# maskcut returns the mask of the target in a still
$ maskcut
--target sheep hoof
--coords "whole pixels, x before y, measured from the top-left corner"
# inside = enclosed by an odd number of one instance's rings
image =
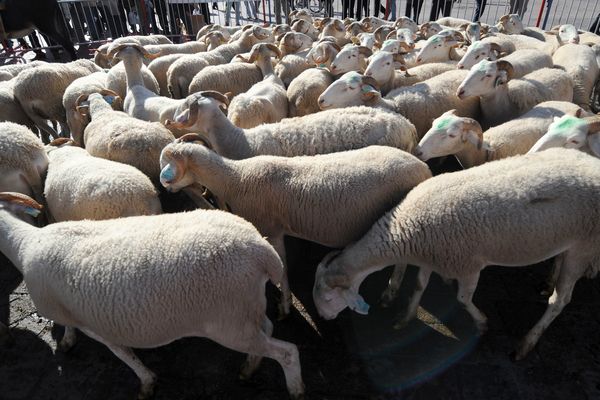
[[[282,321],[288,318],[290,314],[290,312],[288,308],[287,311],[281,302],[278,307],[278,314],[277,321]]]
[[[11,334],[7,331],[3,332],[0,336],[0,347],[6,347],[6,348],[14,346],[15,342],[15,341]]]
[[[380,299],[380,304],[382,308],[388,308],[393,302],[396,297],[397,293],[395,291],[391,291],[385,290],[382,295]]]
[[[393,329],[398,330],[400,330],[407,326],[409,322],[409,320],[403,319],[394,324]]]
[[[154,382],[146,384],[142,384],[142,385],[139,392],[137,396],[137,400],[146,400],[152,398],[154,393]]]

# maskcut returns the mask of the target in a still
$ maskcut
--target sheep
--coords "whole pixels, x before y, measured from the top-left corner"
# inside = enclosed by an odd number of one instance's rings
[[[574,25],[568,24],[564,24],[557,27],[553,27],[550,31],[545,32],[546,34],[555,35],[557,36],[557,39],[561,45],[569,43],[574,44],[580,44],[580,38],[579,33],[577,29]]]
[[[297,19],[299,20],[292,21],[291,26],[292,31],[302,33],[307,35],[313,40],[317,40],[319,37],[319,32],[317,28],[310,22],[302,19]]]
[[[330,37],[334,37],[336,42],[339,46],[343,46],[351,41],[346,36],[346,30],[341,20],[334,18],[325,18],[321,23],[322,30],[318,38]]]
[[[517,360],[525,357],[535,345],[545,329],[569,301],[575,282],[584,275],[592,278],[599,270],[597,243],[600,232],[598,224],[598,199],[600,195],[600,160],[570,149],[552,149],[543,152],[496,161],[471,169],[435,177],[423,182],[410,192],[403,201],[385,215],[357,242],[347,247],[339,254],[331,253],[318,265],[313,290],[313,298],[319,314],[327,319],[333,319],[345,306],[363,314],[368,313],[368,306],[357,292],[362,280],[371,273],[391,264],[410,263],[418,266],[417,286],[409,302],[407,313],[394,327],[399,328],[415,317],[420,300],[433,270],[444,278],[458,280],[458,300],[470,314],[480,332],[485,331],[487,324],[486,316],[473,304],[472,299],[482,269],[487,265],[516,266],[533,264],[558,254],[559,274],[557,284],[544,315],[528,333],[518,347],[515,356]]]
[[[14,77],[9,72],[0,70],[0,82],[3,82],[11,80]]]
[[[435,23],[445,27],[448,27],[457,29],[461,27],[462,25],[471,23],[471,21],[464,19],[457,18],[451,17],[443,17],[436,20]]]
[[[169,96],[170,94],[168,89],[167,74],[168,68],[177,60],[185,56],[185,54],[170,54],[172,55],[161,56],[152,60],[147,67],[152,74],[155,78],[157,82],[159,87],[159,91],[158,93],[162,96]],[[120,65],[120,63],[116,65]]]
[[[119,62],[109,70],[107,78],[106,88],[115,92],[122,98],[124,99],[127,93],[127,74],[124,63]],[[141,65],[140,70],[143,81],[143,86],[157,95],[160,91],[160,86],[157,80],[146,65]],[[152,54],[151,58],[155,56],[154,52],[146,54]]]
[[[136,168],[128,165],[92,156],[86,150],[75,146],[63,145],[48,150],[49,165],[45,181],[44,193],[50,214],[57,222],[88,219],[96,220],[117,218],[138,215],[154,215],[162,212],[157,192],[149,178]]]
[[[63,96],[62,103],[66,113],[66,121],[73,138],[78,145],[81,145],[76,138],[80,138],[82,135],[88,120],[79,113],[76,108],[76,102],[81,95],[88,95],[92,93],[106,90],[107,72],[101,71],[74,80],[66,89]]]
[[[416,33],[419,29],[419,27],[417,23],[408,17],[404,16],[401,16],[395,21],[393,25],[395,29],[407,29],[411,31],[412,33]]]
[[[296,78],[299,74],[308,69],[311,65],[307,57],[310,52],[312,44],[312,39],[308,36],[304,34],[296,32],[289,32],[284,35],[280,41],[279,47],[283,56],[280,61],[275,67],[275,72],[287,88],[292,80]]]
[[[533,49],[521,49],[523,50],[518,50],[506,56],[501,58],[497,61],[491,61],[491,63],[496,63],[501,60],[508,62],[513,66],[513,78],[520,78],[537,70],[543,68],[552,68],[554,65],[552,57],[546,53]],[[460,64],[457,68],[461,68]]]
[[[224,93],[230,93],[234,96],[246,92],[255,84],[259,82],[263,79],[263,75],[259,67],[253,63],[241,62],[243,63],[236,63],[217,65],[210,65],[201,70],[192,80],[188,89],[188,93],[192,94],[207,90],[212,90]]]
[[[113,111],[108,102],[112,103],[116,101],[114,97],[98,94],[92,94],[88,97],[82,95],[78,100],[78,112],[91,119],[85,130],[83,137],[79,138],[79,145],[85,145],[86,150],[93,156],[130,165],[137,168],[146,175],[154,182],[158,183],[160,170],[158,161],[161,149],[174,140],[173,134],[161,124],[157,122],[148,122],[133,118],[123,112]]]
[[[355,38],[357,39],[352,42],[357,45],[366,47],[373,51],[375,46],[375,39],[372,33],[361,33]]]
[[[127,74],[127,82],[128,90],[124,102],[124,111],[133,117],[152,122],[164,122],[168,119],[172,119],[176,109],[185,99],[174,99],[160,96],[143,86],[141,70],[143,57],[152,58],[157,55],[149,53],[145,48],[134,43],[121,43],[109,50],[109,56],[115,58],[123,60],[123,64]]]
[[[242,27],[237,27],[223,26],[219,24],[210,24],[206,25],[199,30],[196,35],[196,40],[199,40],[204,37],[214,32],[218,32],[221,33],[225,40],[228,41],[230,40],[232,34],[242,29]]]
[[[383,99],[377,88],[377,82],[371,77],[366,77],[356,73],[350,73],[346,74],[332,84],[319,98],[319,105],[322,110],[342,107],[362,105],[387,109],[401,114],[414,124],[417,130],[417,135],[420,139],[430,127],[431,121],[450,109],[456,109],[459,115],[477,118],[479,114],[479,100],[475,98],[462,100],[456,97],[456,89],[467,74],[467,71],[457,70],[451,70],[414,85],[393,90]]]
[[[36,126],[26,113],[21,105],[14,96],[14,86],[15,80],[12,79],[8,81],[0,82],[0,122],[4,121],[13,122],[19,124],[24,125],[33,130],[37,130]]]
[[[0,66],[0,72],[9,79],[5,80],[9,80],[17,76],[21,72],[25,70],[48,64],[47,62],[41,61],[33,61],[22,64],[14,64],[4,65]],[[10,78],[7,77],[10,76]]]
[[[552,56],[552,60],[556,66],[562,67],[572,79],[574,84],[573,102],[577,104],[586,110],[590,110],[590,100],[592,89],[600,75],[600,69],[596,60],[596,53],[589,47],[584,45],[574,44],[565,44],[558,49]]]
[[[442,32],[431,37],[427,41],[417,54],[416,59],[416,64],[436,62],[441,62],[451,60],[459,61],[462,57],[455,49],[464,39],[458,31],[455,31],[449,34],[445,34]]]
[[[582,115],[564,115],[561,117],[554,117],[554,121],[548,126],[547,131],[532,147],[528,153],[532,153],[539,152],[554,147],[574,148],[583,150],[600,158],[599,134],[597,134],[600,130],[600,120],[598,116],[593,117],[579,118]]]
[[[271,57],[281,57],[281,52],[275,45],[268,43],[260,43],[253,46],[248,62],[256,64],[260,69],[264,78],[259,82],[252,86],[247,92],[239,94],[233,98],[229,106],[228,117],[236,126],[243,128],[251,128],[266,123],[273,123],[287,117],[288,111],[288,103],[286,89],[282,81],[274,72],[271,62]]]
[[[483,123],[485,127],[495,126],[515,117],[523,114],[539,103],[550,100],[567,101],[573,101],[573,81],[567,73],[561,70],[549,68],[543,68],[517,79],[511,80],[514,73],[512,65],[508,61],[499,60],[495,62],[484,60],[470,70],[467,76],[457,89],[457,96],[461,99],[478,96],[480,101]]]
[[[72,221],[53,224],[40,229],[29,226],[15,217],[12,212],[39,213],[40,205],[21,195],[3,192],[0,196],[0,249],[21,272],[35,306],[41,315],[68,327],[58,347],[65,351],[74,344],[73,328],[78,328],[90,337],[105,345],[134,371],[142,383],[137,399],[148,399],[153,393],[156,377],[134,354],[130,347],[149,348],[158,347],[183,337],[196,336],[208,338],[226,347],[249,354],[241,370],[241,376],[246,379],[256,370],[263,356],[275,359],[283,368],[290,397],[300,398],[304,391],[297,348],[294,344],[271,338],[272,325],[266,316],[265,282],[280,283],[283,268],[281,261],[272,247],[251,224],[236,216],[220,211],[197,210],[185,213],[133,217],[102,221]]]
[[[459,67],[469,69],[480,61],[489,57],[494,60],[502,54],[506,55],[518,50],[531,49],[538,50],[550,55],[554,52],[549,46],[549,44],[540,41],[523,35],[505,35],[499,34],[495,36],[488,37],[471,44],[466,52],[459,62]]]
[[[39,129],[42,139],[45,143],[49,143],[49,137],[58,138],[57,133],[46,123],[47,119],[58,122],[62,125],[66,125],[66,112],[62,104],[63,94],[71,82],[78,78],[102,70],[90,60],[78,60],[69,63],[61,64],[47,64],[23,71],[15,78],[14,87],[14,95],[21,105],[26,113]]]
[[[49,163],[43,144],[37,136],[24,126],[10,122],[0,122],[0,191],[18,192],[34,198],[39,202],[43,202],[43,179]]]
[[[280,315],[288,315],[291,299],[287,278],[284,235],[293,236],[332,247],[343,247],[360,237],[373,222],[417,184],[431,177],[431,173],[426,165],[408,153],[391,147],[373,146],[361,149],[331,154],[289,158],[285,157],[263,156],[234,161],[219,155],[203,145],[195,143],[200,136],[190,134],[165,148],[161,155],[161,183],[172,193],[190,185],[202,185],[238,215],[253,223],[275,248],[283,261],[282,300]],[[356,191],[359,186],[365,190]]]
[[[121,43],[134,42],[143,46],[157,44],[172,44],[172,41],[163,35],[150,35],[146,36],[138,35],[132,35],[118,38],[109,43],[105,43],[98,48],[94,55],[94,62],[100,67],[105,69],[111,67],[111,58],[107,57],[108,53],[109,47]]]
[[[367,66],[367,61],[366,59],[372,55],[372,50],[364,46],[348,45],[340,50],[331,64],[329,68],[333,75],[340,75],[352,71],[358,71],[363,72]]]
[[[314,62],[320,66],[319,68],[311,68],[303,72],[294,79],[289,85],[287,89],[287,95],[289,107],[289,116],[292,117],[302,116],[315,113],[319,111],[318,99],[322,92],[334,81],[334,77],[325,67],[331,63],[340,49],[333,43],[324,42],[319,44],[313,48],[314,54]]]
[[[187,91],[194,76],[208,65],[212,65],[228,63],[236,54],[245,52],[250,50],[253,45],[259,42],[267,40],[270,36],[270,32],[258,26],[248,25],[244,27],[242,35],[239,40],[219,47],[209,52],[187,55],[175,61],[169,68],[167,73],[168,87],[173,98],[179,99],[184,97],[188,94]]]
[[[160,90],[159,94],[162,96],[169,96],[167,77],[168,68],[178,59],[184,56],[184,53],[181,53],[165,55],[161,51],[161,56],[153,60],[148,64],[148,68],[157,81],[159,85]],[[213,49],[226,42],[225,37],[220,31],[213,31],[206,35],[203,40],[208,46],[206,51],[210,51]],[[147,50],[151,53],[155,52],[150,46],[146,46]]]
[[[536,105],[529,111],[521,116],[491,128],[482,133],[482,128],[478,122],[470,118],[456,116],[454,110],[448,111],[434,121],[431,128],[425,135],[413,153],[422,160],[426,161],[432,158],[454,154],[463,168],[469,168],[488,162],[516,155],[525,154],[548,129],[554,118],[568,114],[576,115],[583,111],[580,107],[570,102],[548,101]]]
[[[432,22],[430,21],[422,24],[419,28],[418,32],[420,36],[424,39],[428,39],[444,30],[445,28],[436,22]]]
[[[251,129],[244,130],[233,125],[220,109],[227,107],[228,99],[220,93],[212,92],[201,92],[199,97],[192,100],[188,99],[177,111],[175,121],[168,121],[165,126],[189,132],[204,132],[214,147],[216,152],[225,157],[233,159],[242,159],[262,155],[273,155],[289,157],[330,153],[360,148],[372,145],[394,146],[410,153],[416,144],[416,134],[414,125],[401,116],[382,110],[377,110],[364,107],[352,107],[341,110],[327,111],[301,117],[283,119],[278,123],[261,125]]]

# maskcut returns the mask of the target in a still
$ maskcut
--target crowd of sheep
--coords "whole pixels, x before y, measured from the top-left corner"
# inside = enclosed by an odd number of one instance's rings
[[[266,315],[265,285],[268,280],[281,288],[280,319],[289,315],[292,299],[288,278],[284,235],[296,237],[336,249],[318,265],[313,288],[314,305],[322,318],[333,319],[345,308],[367,315],[369,306],[358,292],[362,281],[373,272],[394,264],[392,276],[381,297],[384,307],[396,298],[407,264],[419,267],[416,287],[406,310],[392,325],[399,330],[414,318],[432,272],[458,282],[457,300],[469,312],[481,334],[486,330],[486,316],[472,301],[481,270],[489,265],[526,266],[555,256],[547,310],[516,349],[516,360],[525,357],[570,299],[576,281],[583,276],[594,277],[600,268],[600,116],[595,115],[600,71],[600,37],[566,24],[548,31],[523,26],[518,15],[505,15],[493,26],[447,17],[419,25],[404,16],[393,23],[369,16],[360,21],[313,17],[306,11],[295,11],[289,25],[228,27],[209,25],[199,31],[196,41],[176,45],[163,36],[128,36],[100,46],[94,59],[61,64],[34,63],[0,67],[0,166],[0,249],[21,272],[39,313],[66,328],[58,347],[65,352],[76,343],[75,328],[105,345],[140,377],[139,399],[151,397],[156,378],[130,348],[153,348],[187,336],[207,337],[228,348],[249,354],[240,375],[248,378],[266,356],[280,363],[291,398],[301,398],[304,392],[298,347],[272,337],[273,325]],[[425,161],[454,154],[465,171],[434,176]],[[183,190],[198,210],[165,214],[171,194]],[[11,340],[6,326],[0,326],[1,342]]]

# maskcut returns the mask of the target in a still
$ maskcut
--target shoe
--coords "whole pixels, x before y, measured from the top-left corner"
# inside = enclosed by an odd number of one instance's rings
[[[213,4],[212,2],[212,8],[213,10],[217,10],[218,12],[219,8],[218,10],[218,5],[215,1]]]

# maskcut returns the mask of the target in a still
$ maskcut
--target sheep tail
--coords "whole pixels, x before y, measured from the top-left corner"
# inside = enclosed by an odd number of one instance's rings
[[[284,266],[282,261],[280,257],[273,247],[270,245],[268,246],[269,250],[268,253],[264,259],[263,259],[261,264],[270,281],[275,285],[279,285],[281,283],[283,276]]]

